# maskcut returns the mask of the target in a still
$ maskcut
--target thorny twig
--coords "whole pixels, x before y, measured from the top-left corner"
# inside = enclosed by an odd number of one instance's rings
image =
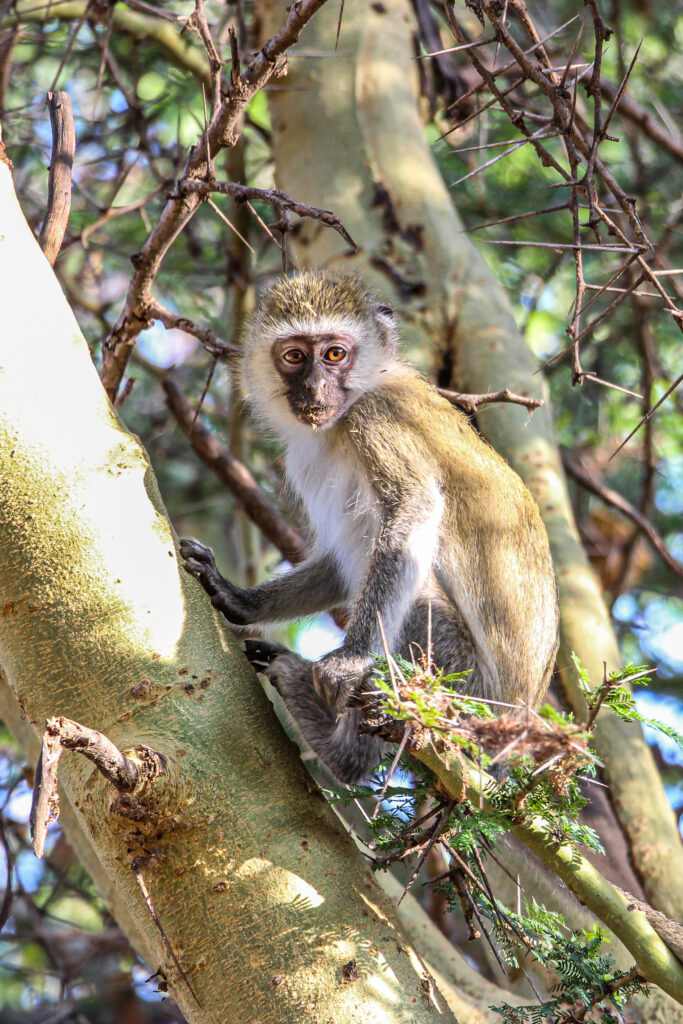
[[[635,200],[622,188],[600,156],[600,146],[611,139],[607,132],[616,113],[624,108],[625,115],[644,123],[644,111],[635,111],[624,90],[638,58],[638,47],[618,87],[606,88],[602,68],[603,49],[613,30],[605,23],[596,0],[587,0],[594,39],[594,52],[589,64],[577,65],[575,59],[583,32],[577,34],[567,60],[553,63],[544,44],[568,24],[541,38],[522,0],[513,0],[504,6],[492,0],[477,0],[476,9],[483,25],[490,22],[497,45],[503,44],[513,59],[502,68],[491,69],[484,39],[481,46],[472,46],[455,12],[454,0],[445,0],[444,11],[457,43],[481,79],[466,95],[488,88],[494,99],[454,126],[455,131],[497,101],[517,132],[533,144],[543,165],[553,169],[560,177],[559,186],[570,188],[569,208],[572,220],[572,243],[490,240],[494,243],[568,249],[573,255],[576,271],[576,294],[569,328],[570,344],[554,360],[568,350],[572,352],[572,383],[580,384],[589,379],[610,387],[617,386],[581,366],[581,343],[631,294],[645,281],[660,295],[679,328],[683,329],[683,312],[676,306],[651,264],[654,249],[635,210]],[[634,260],[639,271],[608,307],[584,327],[580,319],[597,296],[585,303],[584,257],[586,251],[621,252],[631,257],[611,279],[610,285]],[[511,90],[498,84],[501,74],[514,76],[516,88],[523,82],[536,91],[541,107],[526,99],[524,109],[515,106],[509,96]],[[559,132],[563,138],[570,169],[564,168],[542,143],[542,139]],[[518,20],[532,44],[528,49],[519,43],[506,21],[507,13]],[[592,124],[588,123],[576,92],[580,78],[592,105]],[[579,193],[583,195],[588,207],[588,220],[581,223]],[[619,241],[617,245],[604,243],[600,237],[600,226]],[[527,120],[542,118],[543,128],[534,133],[527,126]],[[597,242],[589,245],[582,239],[585,227],[591,229]],[[568,88],[569,71],[577,67],[572,89]],[[470,173],[467,178],[492,164],[491,160]],[[603,111],[604,93],[609,98],[609,110]],[[534,216],[552,209],[532,211],[524,216]],[[466,96],[462,96],[450,107],[451,113]],[[654,139],[652,124],[648,124],[650,137]]]
[[[315,207],[298,201],[279,189],[263,189],[226,181],[185,179],[178,182],[178,195],[198,194],[205,199],[213,192],[232,196],[239,203],[250,203],[254,200],[262,200],[272,204],[278,215],[278,230],[282,229],[283,219],[287,213],[293,213],[299,216],[314,219],[337,231],[353,251],[358,251],[358,247],[340,220],[333,212]]]
[[[239,123],[247,103],[278,71],[281,58],[298,39],[305,26],[326,0],[301,0],[290,7],[284,26],[259,51],[242,73],[231,81],[228,94],[212,113],[210,122],[188,158],[171,197],[166,203],[158,221],[141,250],[133,259],[133,272],[123,310],[103,346],[102,382],[112,401],[116,397],[136,338],[149,321],[149,311],[153,300],[152,288],[165,256],[173,242],[195,213],[203,198],[201,191],[184,190],[185,182],[206,180],[211,161],[223,149],[233,145],[239,136]]]

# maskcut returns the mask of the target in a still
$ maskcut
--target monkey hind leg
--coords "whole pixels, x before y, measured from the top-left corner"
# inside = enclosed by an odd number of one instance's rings
[[[448,599],[436,581],[432,580],[417,598],[406,619],[396,646],[397,652],[409,661],[418,661],[427,655],[430,639],[431,643],[431,664],[448,674],[467,671],[469,675],[465,678],[462,688],[463,692],[473,695],[485,695],[481,673],[478,665],[476,649],[471,635],[460,612]]]
[[[281,654],[283,647],[247,641],[247,655],[255,668],[266,676],[279,692],[306,743],[338,780],[349,783],[358,782],[380,762],[387,745],[377,737],[360,734],[362,715],[359,709],[349,709],[338,717],[331,707],[315,692],[313,684],[312,663],[290,652]],[[275,648],[268,652],[265,647]]]

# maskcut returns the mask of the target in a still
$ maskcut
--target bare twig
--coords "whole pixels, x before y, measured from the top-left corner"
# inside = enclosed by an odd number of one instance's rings
[[[554,212],[569,209],[569,203],[563,203],[536,210],[527,212],[506,217],[491,221],[466,229],[467,233],[471,233],[498,225]]]
[[[499,154],[477,167],[473,170],[450,184],[449,188],[455,187],[495,164],[517,150],[522,146],[528,142],[532,142],[538,139],[545,139],[557,136],[557,132],[547,132],[546,126],[542,126],[537,132],[530,136],[523,138]]]
[[[647,412],[633,429],[610,456],[610,461],[628,442],[640,428],[643,424],[647,422],[654,413],[663,403],[677,388],[683,381],[683,373],[675,380],[657,402]]]
[[[496,403],[506,403],[522,405],[531,413],[544,404],[543,400],[514,394],[507,388],[494,393],[480,394],[461,393],[442,388],[436,388],[439,394],[454,404],[459,406],[470,414],[475,414],[481,406]]]
[[[673,135],[660,127],[653,116],[631,98],[622,92],[618,100],[617,109],[623,116],[636,125],[657,145],[666,151],[679,162],[683,164],[683,140],[678,136]],[[614,102],[617,92],[617,86],[603,78],[601,82],[601,90],[610,102]]]
[[[280,189],[263,189],[226,181],[200,181],[192,179],[187,179],[178,184],[178,193],[184,195],[197,194],[204,198],[208,197],[212,191],[231,196],[238,202],[251,202],[255,200],[263,200],[272,204],[281,218],[284,212],[293,213],[299,216],[314,219],[337,231],[354,252],[358,252],[358,247],[340,220],[333,212],[308,205],[293,198]]]
[[[392,762],[381,790],[377,797],[376,805],[372,815],[372,819],[376,817],[382,802],[385,796],[390,782],[397,768],[404,750],[412,735],[413,730],[411,726],[406,726]]]
[[[400,904],[406,894],[414,883],[430,851],[438,840],[444,830],[448,826],[452,809],[454,805],[454,801],[450,801],[445,807],[439,816],[435,824],[427,842],[409,879],[397,903]]]
[[[49,263],[53,266],[60,250],[68,222],[71,204],[71,175],[75,153],[76,142],[74,121],[69,95],[64,91],[50,91],[47,95],[47,104],[49,110],[53,141],[48,183],[48,205],[46,215],[40,233],[40,244]]]
[[[144,900],[165,947],[179,975],[187,986],[197,1005],[202,1006],[189,980],[180,963],[160,920],[151,898],[149,891],[141,871],[138,861],[134,859],[131,864],[131,869]]]
[[[211,119],[215,116],[220,106],[221,98],[221,71],[223,63],[212,36],[206,17],[204,6],[204,0],[195,0],[195,10],[187,21],[187,27],[196,31],[200,36],[206,50],[209,61],[211,80]]]
[[[78,239],[84,248],[88,248],[89,239],[91,235],[104,225],[112,220],[144,208],[161,190],[163,186],[160,185],[144,196],[125,205],[117,207],[111,206],[92,223],[83,229]]]
[[[226,360],[240,352],[237,346],[223,340],[212,330],[196,324],[187,318],[174,313],[155,299],[151,299],[146,314],[147,319],[143,326],[148,326],[152,320],[159,320],[167,328],[177,328],[197,338],[211,355]]]
[[[274,505],[264,493],[249,470],[227,450],[220,445],[216,439],[200,420],[194,421],[194,410],[171,377],[166,376],[162,382],[169,408],[201,459],[229,488],[252,520],[288,561],[295,563],[302,561],[305,556],[305,545],[301,536],[287,523]]]

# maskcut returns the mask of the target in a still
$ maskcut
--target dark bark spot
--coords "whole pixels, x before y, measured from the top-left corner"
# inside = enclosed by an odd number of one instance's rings
[[[401,234],[401,230],[394,204],[386,188],[381,182],[375,181],[373,184],[373,197],[371,203],[372,208],[381,207],[383,211],[382,218],[382,225],[385,231],[389,233]]]
[[[357,963],[356,959],[352,959],[342,967],[342,979],[344,983],[353,983],[359,981],[359,976]]]
[[[424,251],[424,227],[420,224],[411,224],[406,227],[402,234],[403,238],[418,252]]]
[[[418,296],[424,295],[426,291],[426,285],[423,281],[412,282],[402,276],[386,259],[376,256],[371,259],[371,264],[388,275],[397,288],[402,299],[409,300]]]
[[[130,692],[131,696],[138,698],[142,698],[148,695],[154,682],[149,678],[145,678],[131,687]]]

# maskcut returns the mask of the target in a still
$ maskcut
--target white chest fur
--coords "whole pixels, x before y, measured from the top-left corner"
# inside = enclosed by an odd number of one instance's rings
[[[367,570],[370,553],[379,524],[377,502],[371,486],[357,466],[353,466],[326,441],[324,432],[315,433],[307,430],[287,439],[286,468],[288,480],[303,502],[315,537],[315,553],[331,553],[335,558],[350,590],[350,597],[355,596]]]

